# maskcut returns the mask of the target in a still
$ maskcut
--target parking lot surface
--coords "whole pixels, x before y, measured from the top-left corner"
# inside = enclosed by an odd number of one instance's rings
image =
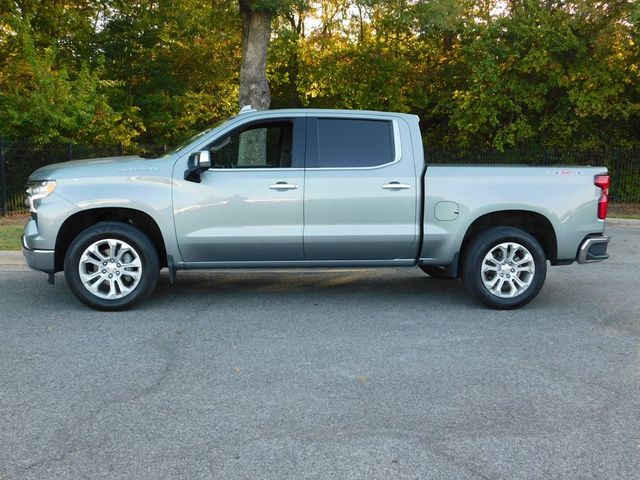
[[[18,267],[0,268],[0,479],[265,479],[465,479],[640,478],[640,227],[610,227],[612,259],[600,264],[549,268],[547,281],[538,298],[519,311],[490,311],[472,302],[459,282],[430,279],[417,269],[179,272],[177,285],[170,286],[164,273],[153,297],[133,311],[106,314],[89,310],[74,299],[60,274],[52,287],[44,275]]]

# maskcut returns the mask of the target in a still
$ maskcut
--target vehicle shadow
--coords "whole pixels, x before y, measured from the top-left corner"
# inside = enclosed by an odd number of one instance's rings
[[[465,304],[473,303],[468,297],[460,281],[456,280],[440,280],[431,278],[421,272],[404,269],[368,269],[358,270],[250,271],[197,271],[179,272],[176,284],[170,285],[167,274],[163,272],[155,292],[147,302],[156,307],[160,305],[172,304],[177,301],[184,302],[201,301],[205,294],[209,302],[224,301],[231,301],[235,302],[262,299],[278,299],[290,302],[300,301],[307,302],[312,298],[325,301],[366,303],[395,302],[421,303],[428,302],[448,304],[452,303]]]

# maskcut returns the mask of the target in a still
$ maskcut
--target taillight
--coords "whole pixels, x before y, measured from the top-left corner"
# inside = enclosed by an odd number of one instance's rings
[[[597,175],[594,179],[594,184],[602,190],[601,196],[598,202],[598,219],[606,219],[608,207],[609,197],[610,175]]]

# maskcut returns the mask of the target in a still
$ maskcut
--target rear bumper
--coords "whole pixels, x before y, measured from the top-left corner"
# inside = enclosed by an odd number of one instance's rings
[[[606,251],[610,238],[609,236],[599,234],[589,236],[583,240],[578,250],[577,258],[577,262],[581,264],[597,262],[607,259],[609,256]]]
[[[22,240],[23,248],[23,255],[28,266],[33,269],[47,273],[54,273],[55,269],[55,250],[46,250],[30,249],[27,245],[23,234]]]

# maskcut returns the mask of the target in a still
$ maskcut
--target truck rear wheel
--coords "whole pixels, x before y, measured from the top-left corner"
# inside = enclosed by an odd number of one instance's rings
[[[148,297],[155,287],[159,276],[159,264],[157,253],[151,240],[142,232],[133,226],[118,222],[103,222],[88,228],[75,238],[69,247],[65,256],[64,271],[66,281],[75,296],[83,303],[95,309],[113,311],[126,309]]]
[[[472,240],[465,252],[463,263],[463,282],[471,295],[483,303],[495,309],[513,309],[523,306],[537,296],[545,280],[546,274],[546,256],[539,242],[527,232],[513,227],[494,227],[482,232]]]

